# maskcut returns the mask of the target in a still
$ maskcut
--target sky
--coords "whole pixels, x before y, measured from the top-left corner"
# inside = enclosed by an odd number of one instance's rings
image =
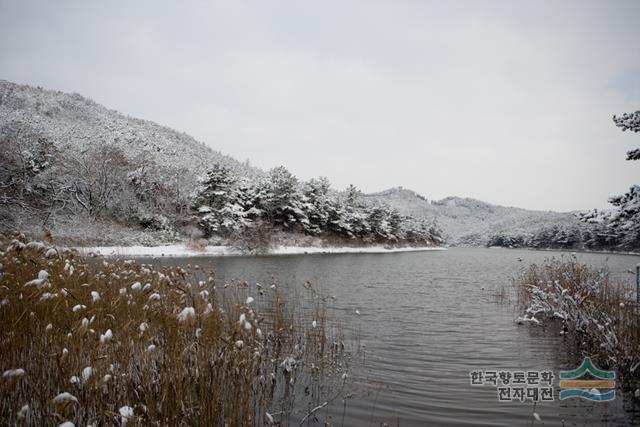
[[[640,1],[276,1],[178,2],[150,1],[0,1],[0,79],[81,94],[125,114],[154,121],[189,134],[220,151],[264,169],[283,165],[301,179],[326,175],[337,189],[353,183],[367,193],[401,185],[434,200],[449,196],[471,197],[497,204],[535,209],[564,211],[608,207],[606,199],[640,182],[640,164],[625,161],[625,152],[640,145],[640,135],[621,131],[612,124],[611,115],[640,109]]]

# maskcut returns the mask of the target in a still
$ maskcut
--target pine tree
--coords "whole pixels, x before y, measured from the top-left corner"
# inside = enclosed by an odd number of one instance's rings
[[[205,177],[201,182],[201,186],[195,199],[193,206],[200,227],[208,236],[213,234],[226,235],[243,228],[248,224],[241,194],[236,187],[237,179],[230,169],[220,164],[215,164],[207,173]]]
[[[623,113],[622,116],[613,116],[613,120],[616,126],[620,127],[622,131],[629,130],[633,132],[640,132],[640,111],[636,111],[633,113]]]
[[[303,193],[305,201],[304,206],[305,213],[309,221],[309,225],[306,231],[313,234],[317,234],[328,229],[331,214],[333,210],[332,201],[330,194],[330,184],[327,178],[322,177],[317,179],[312,179],[304,185]]]
[[[640,249],[640,185],[633,185],[627,193],[609,198],[608,202],[617,208],[612,212],[599,212],[595,210],[580,215],[580,219],[589,225],[590,231],[584,240],[586,246],[594,248],[611,247],[627,250],[635,250]],[[626,113],[619,116],[613,116],[613,123],[623,131],[640,132],[640,110],[633,113]],[[640,160],[640,149],[635,149],[627,152],[627,160]]]
[[[303,199],[297,178],[290,173],[286,168],[280,166],[270,170],[265,203],[266,213],[271,222],[275,225],[290,229],[298,225],[304,228],[309,222],[303,209]]]
[[[367,212],[367,216],[366,220],[372,234],[373,240],[378,241],[382,241],[395,240],[395,237],[392,233],[392,228],[389,222],[389,211],[382,205],[374,205],[369,208]]]
[[[220,210],[227,204],[232,197],[233,187],[236,182],[236,178],[228,168],[216,162],[207,173],[205,178],[201,182],[201,188],[196,198],[195,202],[198,207],[202,206],[206,206],[212,209]]]
[[[640,185],[633,185],[628,192],[623,195],[610,198],[609,202],[618,209],[609,216],[610,227],[619,242],[618,245],[625,249],[636,249],[640,248]]]
[[[609,199],[609,203],[618,208],[609,217],[609,224],[613,232],[619,242],[618,245],[624,249],[636,249],[640,248],[640,185],[633,185],[628,192],[620,196],[615,196]],[[640,132],[640,110],[633,113],[626,113],[619,117],[613,116],[614,123],[624,131],[628,130],[635,133]],[[627,160],[640,160],[640,149],[636,149],[627,152]]]
[[[274,229],[303,232],[314,235],[324,234],[367,242],[395,243],[402,242],[425,244],[443,243],[438,230],[434,227],[410,217],[404,217],[397,211],[385,205],[368,203],[362,192],[352,185],[342,193],[333,192],[327,178],[320,178],[301,183],[284,166],[271,169],[268,176],[249,179],[238,178],[232,170],[220,164],[216,164],[206,173],[192,204],[192,210],[199,226],[207,236],[219,236],[231,239],[244,247],[252,247],[252,239],[269,240]]]
[[[340,221],[339,226],[349,238],[364,238],[370,233],[370,226],[367,220],[367,215],[365,211],[366,206],[362,192],[353,185],[350,185],[345,192],[344,198],[340,212]]]

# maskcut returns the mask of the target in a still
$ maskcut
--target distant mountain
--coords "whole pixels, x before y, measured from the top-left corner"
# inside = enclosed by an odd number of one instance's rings
[[[543,228],[556,225],[563,228],[579,225],[579,221],[573,213],[561,213],[549,211],[535,211],[518,208],[495,205],[471,198],[449,197],[435,201],[430,201],[423,196],[411,190],[400,187],[396,187],[378,193],[368,194],[366,198],[387,204],[405,214],[435,222],[442,230],[443,236],[450,244],[459,245],[485,245],[492,235],[500,234],[513,235],[532,234]]]

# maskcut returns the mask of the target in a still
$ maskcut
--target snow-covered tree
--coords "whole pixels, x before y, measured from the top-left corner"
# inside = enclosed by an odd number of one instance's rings
[[[394,234],[394,230],[390,222],[390,209],[383,205],[372,205],[367,211],[367,215],[366,220],[374,241],[393,241],[398,239]]]
[[[610,203],[617,208],[609,217],[609,222],[610,226],[618,236],[620,246],[626,249],[636,249],[640,248],[640,185],[633,185],[628,192],[620,196],[616,196],[609,199]],[[640,110],[633,113],[626,113],[619,117],[614,116],[613,119],[616,125],[624,131],[629,130],[636,133],[640,131]],[[640,160],[640,149],[636,149],[627,152],[627,160]]]
[[[618,245],[625,249],[636,249],[640,248],[640,185],[633,185],[628,192],[620,196],[616,196],[609,199],[609,202],[618,208],[611,213],[608,219],[610,227],[619,240]]]
[[[420,220],[409,216],[404,216],[399,227],[404,231],[400,232],[405,236],[402,239],[412,243],[421,244],[442,244],[444,241],[438,228],[435,224],[430,224],[424,220]]]
[[[489,247],[521,248],[527,245],[527,236],[519,235],[510,235],[503,233],[499,233],[489,237],[487,244],[488,248]]]
[[[207,173],[205,178],[201,182],[201,187],[195,199],[193,206],[200,228],[208,235],[216,234],[227,235],[246,226],[248,222],[243,200],[236,186],[237,179],[230,169],[220,164],[215,164]]]
[[[632,132],[640,132],[640,111],[636,111],[632,113],[625,113],[620,116],[613,116],[614,123],[624,131],[628,130]],[[640,160],[640,148],[627,151],[627,160]]]
[[[330,193],[331,188],[329,180],[323,176],[317,179],[314,178],[305,183],[303,188],[304,204],[305,213],[309,221],[307,231],[313,234],[317,234],[327,229],[332,214],[335,210],[335,200]]]
[[[633,185],[628,192],[622,195],[611,197],[608,202],[618,209],[610,212],[599,212],[595,211],[581,215],[581,219],[586,222],[597,225],[589,240],[591,244],[602,244],[608,246],[615,246],[621,249],[630,250],[636,250],[640,248],[640,185]],[[633,113],[626,113],[620,116],[613,116],[613,120],[616,126],[620,127],[622,131],[640,132],[640,110]],[[640,149],[635,149],[627,152],[627,160],[640,160]]]
[[[304,204],[303,195],[297,178],[290,173],[285,167],[281,166],[270,170],[266,188],[267,190],[264,206],[266,215],[274,225],[281,226],[286,229],[291,229],[297,226],[305,227],[309,222],[304,210]]]
[[[636,111],[632,113],[624,113],[620,116],[613,116],[614,123],[624,131],[629,130],[633,132],[640,132],[640,111]]]
[[[61,170],[61,185],[65,186],[68,194],[70,207],[76,212],[84,213],[93,218],[116,216],[123,218],[128,217],[131,207],[131,196],[127,182],[127,174],[132,166],[120,147],[108,144],[103,146],[97,146],[79,155],[67,155],[62,163]]]
[[[339,205],[338,214],[339,219],[337,224],[339,233],[344,234],[350,238],[364,238],[370,231],[370,226],[367,220],[367,213],[365,212],[366,204],[362,192],[353,185],[350,185],[346,190],[343,197],[338,200]]]
[[[253,181],[242,177],[237,184],[238,202],[243,208],[245,212],[245,218],[248,225],[257,224],[265,214],[264,208],[268,195],[267,185],[264,179],[260,178]]]

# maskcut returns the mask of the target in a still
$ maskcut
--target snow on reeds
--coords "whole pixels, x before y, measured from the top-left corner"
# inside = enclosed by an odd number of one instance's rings
[[[190,319],[195,318],[195,309],[192,307],[186,307],[179,313],[177,317],[179,322],[185,322]]]
[[[107,329],[107,330],[105,333],[100,335],[100,343],[104,344],[108,342],[112,339],[113,335],[111,329]]]
[[[524,308],[524,315],[518,318],[517,322],[537,325],[546,322],[557,322],[561,325],[560,334],[566,335],[569,343],[575,346],[578,351],[590,356],[604,368],[615,369],[624,384],[631,386],[640,380],[640,371],[633,368],[640,365],[640,309],[635,302],[635,290],[632,284],[614,281],[606,268],[596,269],[580,263],[574,255],[567,257],[549,259],[540,265],[532,264],[515,279],[519,302]]]
[[[296,296],[284,295],[274,285],[250,297],[248,287],[243,281],[216,288],[212,273],[197,267],[176,267],[159,270],[132,261],[96,259],[86,260],[74,251],[3,239],[0,235],[0,365],[0,419],[9,426],[26,420],[29,425],[177,425],[263,425],[266,419],[270,423],[297,424],[309,408],[316,407],[343,386],[341,378],[349,363],[340,328],[326,318],[325,300],[307,286],[303,291],[311,301],[303,308]]]
[[[25,370],[21,368],[16,368],[18,369],[10,369],[3,372],[2,377],[5,378],[14,378],[21,377],[25,375]]]

